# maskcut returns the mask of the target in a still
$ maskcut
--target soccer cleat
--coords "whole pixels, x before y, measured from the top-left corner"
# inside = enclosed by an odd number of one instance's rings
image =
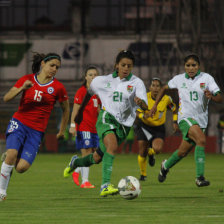
[[[119,193],[119,192],[118,188],[116,188],[111,184],[107,184],[109,185],[106,185],[102,188],[101,189],[100,196],[103,197],[107,197],[109,195],[115,195]]]
[[[93,186],[89,181],[84,182],[86,183],[81,184],[81,186],[79,187],[84,188],[95,188],[94,184]]]
[[[164,160],[161,165],[161,167],[158,177],[158,181],[160,182],[164,182],[166,178],[166,176],[169,171],[169,169],[165,169],[164,165],[167,160]]]
[[[79,180],[79,173],[77,172],[73,172],[72,175],[74,183],[78,186],[80,185]]]
[[[64,174],[62,175],[66,178],[70,176],[71,174],[72,176],[72,173],[76,167],[73,167],[73,165],[74,161],[79,157],[76,155],[74,155],[71,159],[68,166],[64,169]]]
[[[146,179],[147,177],[143,175],[141,175],[139,179],[141,181],[146,181]]]
[[[204,176],[199,176],[201,177],[196,178],[195,183],[196,181],[196,185],[199,187],[208,186],[210,185],[210,183],[207,179],[206,181]]]
[[[0,194],[0,202],[6,200],[6,195],[4,194]]]
[[[153,167],[155,164],[155,159],[154,155],[149,155],[149,161],[148,162],[151,167]]]

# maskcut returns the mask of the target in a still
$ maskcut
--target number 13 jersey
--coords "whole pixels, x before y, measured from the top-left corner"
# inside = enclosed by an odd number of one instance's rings
[[[178,88],[179,98],[178,124],[182,120],[186,118],[192,118],[196,120],[201,128],[206,128],[208,121],[208,106],[209,100],[205,97],[204,92],[207,88],[215,96],[220,90],[212,76],[206,73],[202,72],[198,72],[194,78],[194,79],[191,78],[185,73],[177,75],[171,79],[168,83],[169,88]]]

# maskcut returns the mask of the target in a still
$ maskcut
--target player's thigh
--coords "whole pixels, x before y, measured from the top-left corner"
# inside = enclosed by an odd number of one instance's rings
[[[140,156],[145,157],[146,157],[148,153],[147,150],[148,152],[149,142],[148,141],[142,140],[138,140],[139,154]]]
[[[156,152],[157,153],[161,152],[163,148],[164,144],[164,140],[161,138],[156,138],[154,139],[153,139],[152,143],[152,147]]]
[[[93,148],[82,148],[81,151],[82,157],[84,157],[92,153],[93,152]]]
[[[13,165],[17,162],[16,161],[18,153],[18,150],[14,149],[8,149],[6,153],[6,157],[4,161],[6,161],[4,162],[9,165]]]
[[[182,139],[182,141],[179,147],[178,148],[178,156],[183,157],[185,156],[193,149],[194,145]]]
[[[196,145],[205,146],[206,142],[206,138],[205,135],[202,130],[198,125],[194,125],[190,127],[188,133],[189,138],[193,140],[196,144]]]
[[[22,173],[26,171],[30,168],[31,164],[25,160],[23,159],[19,159],[19,160],[16,166],[16,171],[20,173]]]

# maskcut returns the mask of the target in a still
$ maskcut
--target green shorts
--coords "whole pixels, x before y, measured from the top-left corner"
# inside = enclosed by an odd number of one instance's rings
[[[130,130],[130,127],[124,126],[117,122],[113,115],[104,110],[101,110],[98,116],[98,117],[96,125],[97,133],[99,137],[100,141],[100,147],[101,151],[105,153],[106,152],[106,148],[104,144],[103,145],[103,140],[106,135],[110,133],[114,133],[115,134],[117,138],[118,144],[119,145],[125,140]]]
[[[194,141],[188,137],[188,132],[191,126],[193,125],[197,125],[199,126],[198,122],[192,118],[188,118],[181,120],[179,123],[179,128],[181,131],[183,139],[184,140],[193,145],[196,145]]]

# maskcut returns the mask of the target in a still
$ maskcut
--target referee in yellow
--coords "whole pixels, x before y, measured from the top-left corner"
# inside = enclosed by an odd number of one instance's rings
[[[140,109],[137,110],[137,117],[135,129],[135,133],[137,137],[139,150],[138,161],[139,166],[141,175],[139,179],[141,181],[145,181],[147,176],[147,154],[149,157],[149,165],[154,167],[155,161],[154,154],[157,154],[161,152],[163,148],[165,135],[165,126],[164,124],[166,120],[166,113],[168,108],[172,109],[173,115],[173,127],[176,132],[178,130],[177,119],[177,113],[176,106],[171,97],[165,94],[157,107],[157,111],[153,117],[148,117],[144,111]],[[154,104],[157,96],[162,86],[161,80],[155,77],[151,81],[149,89],[150,90],[147,94],[148,106],[148,110],[150,110]]]

